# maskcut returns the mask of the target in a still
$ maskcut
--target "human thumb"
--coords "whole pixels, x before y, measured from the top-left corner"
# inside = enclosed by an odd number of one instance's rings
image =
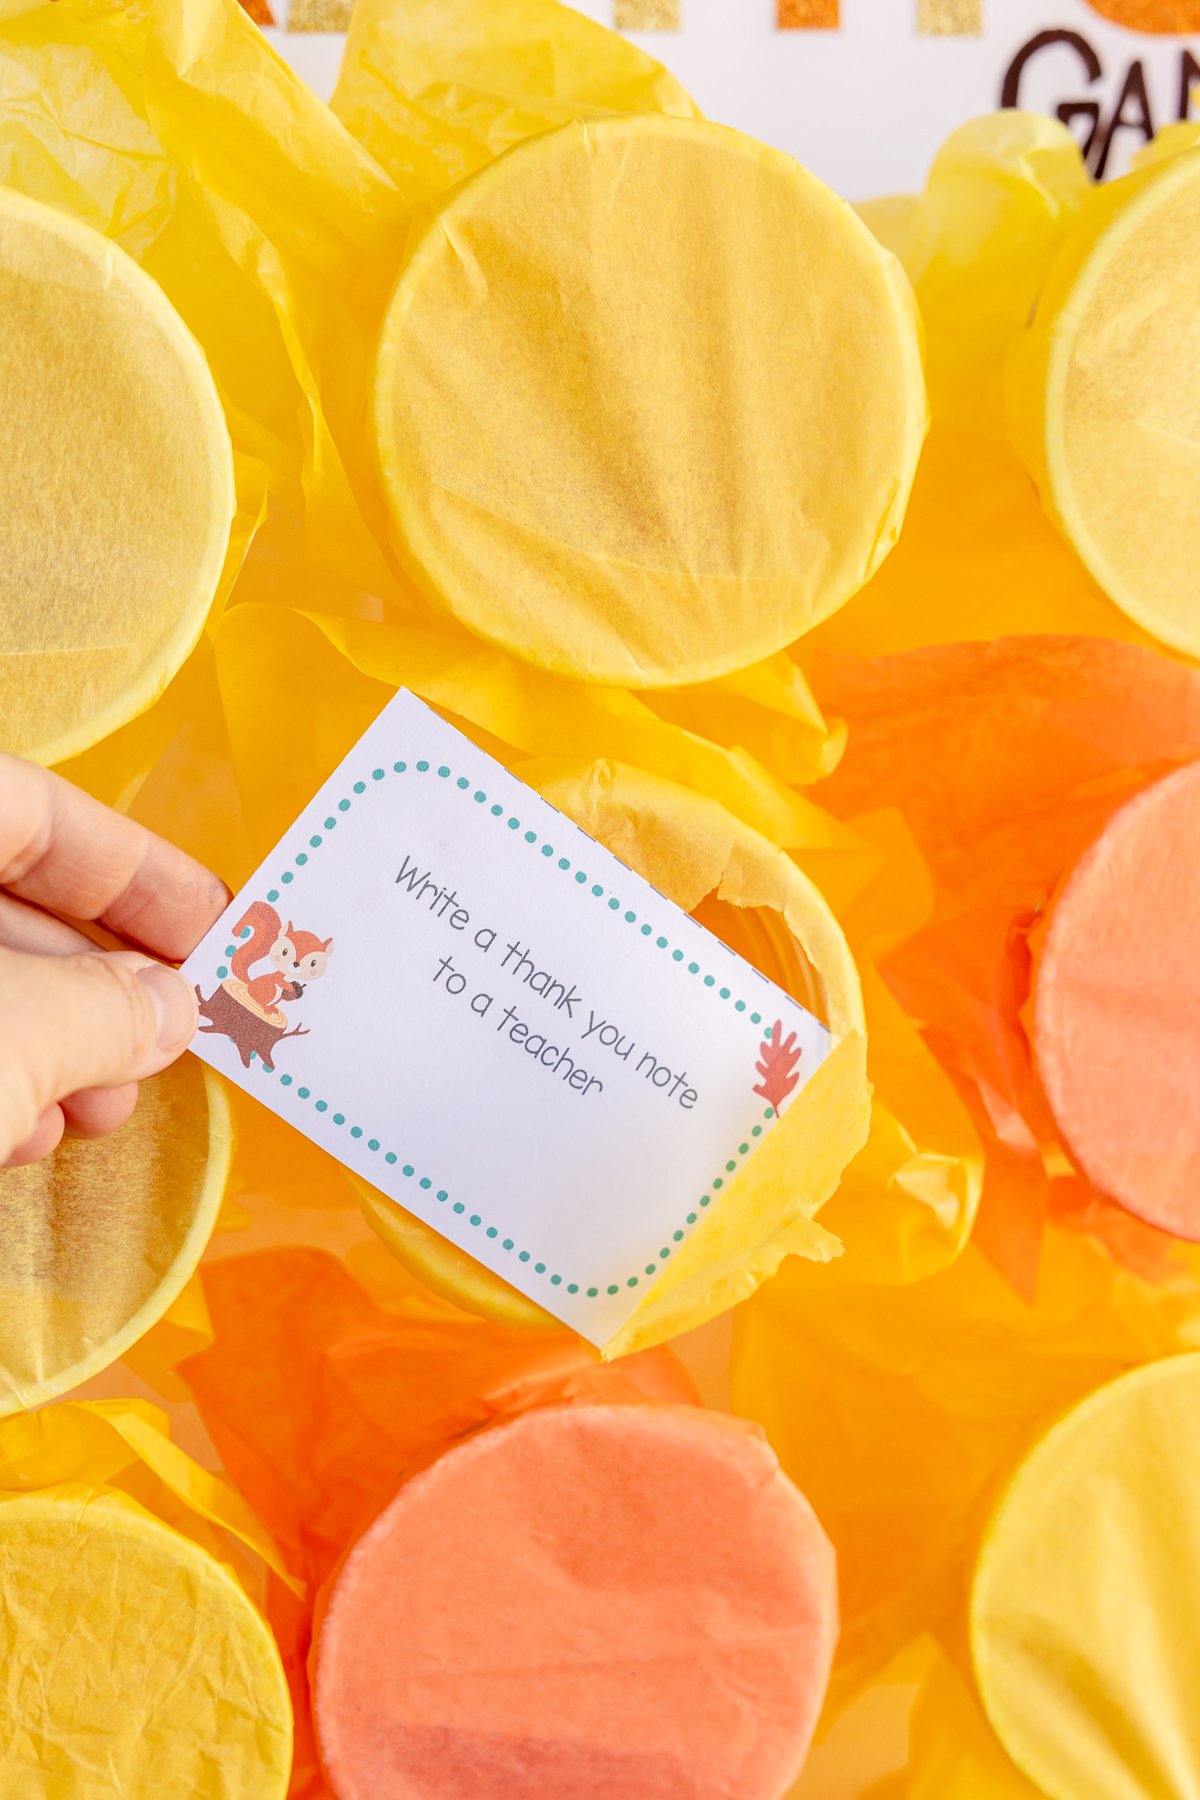
[[[198,1021],[195,993],[179,972],[132,953],[87,953],[59,956],[31,955],[0,949],[0,1163],[29,1136],[45,1108],[81,1089],[113,1087],[151,1075],[170,1063],[189,1043]]]

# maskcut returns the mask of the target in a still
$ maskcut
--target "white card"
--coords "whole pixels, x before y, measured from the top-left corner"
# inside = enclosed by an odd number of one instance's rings
[[[830,1050],[829,1032],[809,1013],[412,695],[397,694],[184,965],[203,1009],[195,1053],[383,1192],[599,1346],[615,1336],[742,1164]]]

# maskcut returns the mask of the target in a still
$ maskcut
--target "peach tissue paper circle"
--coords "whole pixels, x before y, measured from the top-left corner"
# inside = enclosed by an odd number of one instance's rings
[[[800,1770],[823,1698],[838,1627],[834,1554],[808,1504],[780,1472],[772,1450],[751,1426],[691,1409],[578,1405],[542,1410],[474,1436],[410,1479],[348,1553],[319,1607],[312,1659],[316,1724],[326,1774],[337,1800],[492,1800],[499,1794],[530,1800],[620,1796],[626,1800],[777,1800]]]
[[[1194,762],[1151,786],[1118,810],[1068,878],[1052,909],[1037,974],[1034,1007],[1034,1045],[1038,1071],[1065,1143],[1095,1188],[1146,1221],[1188,1240],[1200,1237],[1200,765]]]

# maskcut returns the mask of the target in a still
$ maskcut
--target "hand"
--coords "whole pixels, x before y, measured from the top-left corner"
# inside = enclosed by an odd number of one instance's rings
[[[179,959],[187,955],[228,904],[229,894],[220,880],[180,850],[39,767],[0,753],[0,1166],[34,1161],[51,1151],[66,1131],[87,1138],[110,1132],[126,1121],[137,1099],[137,1082],[169,1065],[191,1041],[198,1020],[195,992],[178,972],[135,951],[103,951],[61,917],[96,922],[114,936],[164,958]]]

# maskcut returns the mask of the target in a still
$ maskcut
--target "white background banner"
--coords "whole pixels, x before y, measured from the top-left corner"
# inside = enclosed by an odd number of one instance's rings
[[[1173,0],[997,0],[743,0],[577,0],[577,9],[610,26],[617,17],[678,19],[678,28],[627,34],[672,69],[710,117],[767,140],[793,153],[851,200],[920,188],[936,148],[958,123],[999,106],[1003,99],[1064,117],[1088,151],[1094,173],[1119,174],[1152,131],[1187,114],[1190,90],[1200,88],[1200,1],[1193,7],[1198,25],[1191,36],[1150,35],[1116,24],[1098,10],[1139,19],[1152,17],[1158,4],[1178,20],[1188,10]],[[344,39],[336,33],[280,29],[269,33],[285,56],[324,97],[332,91]],[[836,30],[780,22],[838,17]],[[290,0],[306,20],[321,16],[310,0]]]

